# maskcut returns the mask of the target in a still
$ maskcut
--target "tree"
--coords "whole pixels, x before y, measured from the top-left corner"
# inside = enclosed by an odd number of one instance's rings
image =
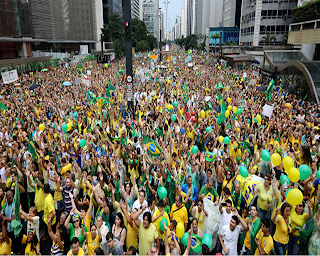
[[[265,44],[263,45],[266,45],[270,44],[276,40],[276,37],[273,35],[269,33],[265,36],[263,37],[262,38],[260,42]]]
[[[157,39],[152,35],[148,35],[147,38],[148,46],[149,44],[149,49],[150,51],[156,48],[157,46]]]
[[[131,24],[132,22],[132,43],[133,47],[136,47],[137,43],[144,40],[145,41],[149,40],[146,38],[148,37],[147,32],[148,34],[147,28],[145,24],[142,20],[137,20],[139,19],[133,18]]]
[[[216,40],[220,38],[219,32],[218,34],[217,32],[213,34],[212,33],[211,38],[214,39],[214,44],[216,47]],[[215,53],[216,55],[216,49],[214,49]]]
[[[111,41],[117,40],[121,38],[124,39],[124,20],[118,15],[120,14],[115,14],[110,16],[110,20],[108,24],[104,24],[104,26],[102,29],[102,31],[104,35],[103,39],[106,41],[113,40]]]
[[[139,41],[136,46],[135,50],[138,52],[144,52],[148,50],[149,50],[149,46],[148,41],[142,40],[144,41]]]

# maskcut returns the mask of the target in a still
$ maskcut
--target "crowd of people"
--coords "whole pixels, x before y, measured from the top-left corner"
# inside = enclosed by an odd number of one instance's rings
[[[266,93],[258,91],[260,77],[256,75],[257,68],[249,64],[235,70],[222,60],[206,54],[185,52],[174,44],[160,67],[144,53],[133,59],[134,106],[127,105],[126,90],[125,59],[105,65],[90,61],[82,63],[83,69],[75,70],[76,65],[51,68],[45,72],[23,73],[18,77],[22,88],[1,84],[1,103],[6,107],[1,110],[0,126],[0,187],[1,209],[0,255],[20,254],[31,255],[178,255],[198,254],[249,255],[320,254],[320,227],[319,188],[320,149],[319,106],[283,91],[272,90],[270,99],[266,100]],[[310,166],[311,172],[308,178],[294,182],[282,182],[281,177],[290,175],[283,165],[285,156],[293,159],[293,167]],[[208,228],[205,224],[210,210],[206,207],[208,200],[220,215],[219,229],[207,239]],[[299,189],[303,195],[303,201],[297,205],[289,204],[287,198],[289,189]],[[260,155],[264,149],[271,155],[279,153],[281,161],[276,166],[271,159],[265,162]],[[75,83],[82,71],[91,70],[90,85]],[[259,177],[260,183],[249,187],[250,197],[246,193],[246,184],[254,177]],[[274,107],[271,116],[262,115],[265,104]],[[32,84],[40,85],[35,90],[28,90]],[[68,80],[72,86],[61,85]],[[186,55],[192,56],[186,64]]]

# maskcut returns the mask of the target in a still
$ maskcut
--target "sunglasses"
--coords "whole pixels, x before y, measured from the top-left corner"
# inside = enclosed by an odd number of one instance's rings
[[[75,220],[74,223],[79,222],[81,221],[79,220]]]

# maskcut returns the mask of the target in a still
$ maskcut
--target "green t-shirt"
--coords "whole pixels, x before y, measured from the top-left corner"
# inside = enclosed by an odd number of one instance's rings
[[[199,181],[199,177],[196,171],[192,172],[191,169],[191,167],[189,167],[188,170],[188,174],[191,176],[192,180],[192,184],[196,186],[195,187],[197,188],[198,191],[199,187],[198,189]]]
[[[203,195],[204,194],[206,198],[212,201],[215,201],[218,196],[218,195],[215,189],[214,188],[213,186],[209,191],[205,185],[201,188],[199,195]]]
[[[70,242],[75,236],[75,229],[72,223],[70,223],[69,226],[70,226],[68,232],[70,235]],[[81,233],[81,231],[79,237],[78,235],[79,243],[79,247],[82,247],[84,240],[85,242],[85,238]],[[86,226],[84,228],[85,233],[86,232],[88,232],[88,230]],[[71,250],[71,246],[70,244],[70,248]]]

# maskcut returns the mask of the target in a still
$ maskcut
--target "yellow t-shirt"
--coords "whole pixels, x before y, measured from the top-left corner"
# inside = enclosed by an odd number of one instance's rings
[[[282,244],[287,244],[289,241],[289,234],[291,231],[291,219],[289,216],[288,226],[287,224],[284,219],[282,215],[278,214],[279,221],[280,222],[276,223],[276,230],[274,236],[274,240]],[[288,228],[289,226],[289,231],[288,233]]]
[[[188,213],[186,208],[183,204],[182,207],[180,209],[177,207],[175,203],[172,206],[170,213],[170,215],[171,219],[176,220],[177,223],[181,222],[185,224],[186,223],[188,223]],[[180,210],[177,210],[178,209]]]
[[[237,147],[238,145],[236,141],[232,142],[234,143],[230,142],[229,143],[229,147],[230,157],[233,157],[235,159],[237,154],[236,153]]]
[[[44,205],[44,221],[47,225],[47,215],[51,213],[54,209],[55,211],[54,202],[51,194],[47,194],[49,195],[46,198],[45,196]],[[54,216],[53,220],[51,222],[52,225],[54,225],[56,221],[56,216]]]
[[[61,175],[63,175],[64,180],[66,177],[66,173],[69,169],[71,172],[71,165],[72,167],[71,163],[69,163],[61,169]]]
[[[32,250],[31,245],[31,243],[27,243],[27,236],[25,235],[24,234],[21,242],[21,244],[26,244],[25,251],[25,255],[37,255],[36,251],[34,250]]]
[[[61,201],[62,199],[63,201],[63,197],[62,192],[58,191],[57,185],[55,181],[54,186],[54,200],[57,202]]]
[[[158,232],[155,226],[151,223],[148,229],[145,229],[142,223],[141,222],[139,229],[139,241],[140,239],[139,248],[139,255],[147,255],[147,251],[149,250],[151,246],[158,237]],[[144,242],[141,242],[142,241]]]
[[[77,255],[80,256],[85,255],[83,249],[80,247],[79,246],[79,250]],[[69,256],[73,256],[74,254],[73,255],[72,250],[68,250],[70,251],[66,254]]]
[[[204,221],[205,215],[203,211],[201,211],[200,215],[198,211],[198,205],[197,207],[196,205],[195,210],[193,213],[193,217],[198,220],[198,225],[201,231],[205,230],[204,229]]]
[[[263,183],[259,183],[257,187],[258,191],[259,191],[258,196],[257,205],[263,210],[268,210],[268,209],[267,205],[272,202],[272,189],[271,185],[267,191],[266,190]]]
[[[251,249],[250,238],[250,231],[249,229],[246,233],[246,236],[244,242],[245,246],[249,249]],[[254,223],[258,218],[257,218],[252,222]]]
[[[133,221],[133,226],[132,228],[128,222],[126,225],[125,224],[127,230],[126,243],[126,247],[129,248],[132,246],[134,246],[137,250],[138,246],[138,239],[137,241],[138,235],[138,229],[134,222]],[[130,213],[128,213],[129,215],[130,217]]]
[[[223,181],[222,188],[227,187],[229,190],[231,194],[233,184],[231,180],[228,182],[226,178],[226,176]]]
[[[8,239],[10,239],[10,243],[8,245],[4,240],[3,243],[0,244],[0,255],[11,255],[11,248],[12,242],[10,238]]]
[[[306,213],[301,214],[303,215],[298,215],[296,212],[295,207],[292,207],[290,214],[290,216],[292,223],[292,228],[299,227],[302,229],[304,225],[306,222]],[[300,236],[300,234],[299,230],[296,230],[293,234],[296,236]]]
[[[256,237],[259,241],[260,245],[264,251],[266,255],[270,255],[271,251],[272,250],[274,245],[273,240],[271,234],[267,235],[269,236],[264,236],[264,234],[261,229],[260,230],[256,236]],[[255,253],[255,255],[260,255],[258,247],[257,246]]]
[[[162,239],[164,242],[163,238],[164,240],[164,232],[162,235],[160,232],[160,223],[162,219],[166,219],[169,226],[170,224],[170,220],[168,215],[167,212],[164,211],[164,214],[160,217],[154,222],[153,223],[156,228],[158,231],[159,239]],[[156,216],[160,215],[160,210],[158,209],[157,208],[153,215],[153,217],[158,217]]]
[[[44,192],[43,192],[42,188],[38,188],[36,184],[35,185],[35,205],[37,209],[37,212],[42,212],[40,211],[44,210],[45,198]]]
[[[94,250],[98,247],[100,247],[100,242],[98,232],[93,240],[91,232],[87,232],[86,235],[87,233],[86,242],[87,240],[88,250],[88,255],[94,255]]]

